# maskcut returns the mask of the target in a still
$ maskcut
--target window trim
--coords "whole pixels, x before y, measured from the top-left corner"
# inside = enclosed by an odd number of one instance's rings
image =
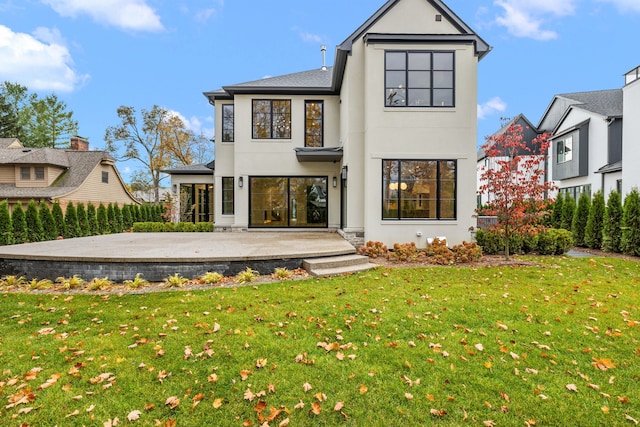
[[[305,100],[305,147],[324,147],[324,111],[325,113],[324,106],[324,100]],[[309,128],[308,126],[310,121],[307,116],[308,110],[308,106],[311,104],[319,104],[321,109],[320,114],[321,112],[320,123],[320,146],[313,146],[309,145],[309,139],[308,141],[309,132],[308,134]]]
[[[450,109],[456,107],[456,50],[385,50],[384,53],[384,107],[392,109],[403,108],[429,108],[427,109],[442,108]],[[428,90],[430,99],[429,105],[408,105],[409,94],[412,89],[408,86],[409,78],[409,53],[426,53],[430,55],[430,66],[429,70],[430,76],[430,83],[428,88],[413,88],[413,90]],[[406,93],[404,105],[390,105],[387,101],[389,97],[388,90],[392,89],[387,82],[388,71],[404,71],[406,87],[405,90]],[[405,53],[405,70],[388,70],[387,53]],[[433,58],[435,54],[441,53],[452,54],[452,70],[435,70]],[[448,71],[452,72],[452,88],[434,87],[434,71]],[[452,105],[434,105],[434,91],[440,89],[452,90]]]
[[[459,163],[457,159],[382,159],[381,168],[381,218],[384,223],[403,221],[424,221],[426,222],[457,221],[458,208],[458,186],[459,170],[458,165]],[[402,191],[399,192],[397,200],[398,206],[397,218],[385,217],[385,162],[399,162],[398,169],[398,176],[402,177],[402,162],[437,162],[436,183],[437,187],[436,191],[437,195],[436,202],[436,214],[434,218],[407,218],[402,216]],[[442,182],[441,163],[453,162],[455,166],[454,180],[455,186],[453,197],[453,218],[442,218]]]
[[[231,143],[235,142],[235,104],[222,104],[222,133],[221,142]],[[230,117],[231,124],[230,137],[227,137],[227,133],[225,131],[226,122],[225,118],[228,118],[225,114],[225,110],[231,109],[231,119]]]
[[[561,139],[555,141],[556,143],[556,164],[562,164],[570,162],[573,160],[574,146],[574,133],[566,136]],[[569,158],[567,158],[567,154],[566,147],[570,146],[569,151]],[[562,144],[562,155],[560,148]]]
[[[235,179],[232,175],[231,177],[222,177],[222,185],[221,198],[222,196],[221,205],[221,211],[222,215],[235,215]],[[230,202],[231,208],[229,213],[225,208],[225,201]],[[227,193],[230,192],[231,200],[225,200],[225,193]]]
[[[252,113],[251,134],[253,140],[292,140],[292,99],[261,99],[252,99]],[[270,133],[269,137],[259,137],[256,133],[256,102],[270,102],[269,112],[270,124]],[[288,133],[286,136],[278,137],[276,132],[275,132],[273,107],[275,102],[284,102],[288,104]]]

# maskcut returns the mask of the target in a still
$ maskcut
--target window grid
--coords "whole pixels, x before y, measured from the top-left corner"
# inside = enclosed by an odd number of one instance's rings
[[[234,177],[222,177],[222,215],[234,215]]]
[[[305,101],[305,147],[323,147],[324,143],[324,101]]]
[[[253,139],[291,139],[291,100],[253,100],[253,104],[252,135]]]
[[[382,199],[382,220],[455,220],[457,216],[457,161],[453,160],[383,160]]]
[[[451,51],[385,51],[385,107],[455,107],[455,53]]]

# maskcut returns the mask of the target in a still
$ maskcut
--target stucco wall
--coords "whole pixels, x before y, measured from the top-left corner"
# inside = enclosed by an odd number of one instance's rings
[[[623,195],[627,194],[634,188],[640,188],[640,169],[637,165],[637,162],[640,157],[640,120],[637,119],[640,117],[640,79],[637,79],[623,88],[624,98],[623,142],[623,168],[622,177]]]

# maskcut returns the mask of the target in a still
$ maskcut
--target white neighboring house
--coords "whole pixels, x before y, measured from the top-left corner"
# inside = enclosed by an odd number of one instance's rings
[[[598,191],[602,191],[606,200],[611,190],[622,191],[623,157],[623,91],[619,89],[588,92],[581,92],[556,95],[543,115],[538,126],[538,130],[552,133],[552,143],[550,149],[550,162],[551,178],[555,181],[561,193],[570,195],[576,199],[584,192],[591,196]]]
[[[428,238],[445,235],[450,245],[471,239],[476,201],[474,167],[476,159],[478,63],[491,48],[441,0],[389,0],[336,49],[334,66],[228,86],[204,94],[215,108],[215,128],[221,130],[215,146],[215,186],[222,191],[216,191],[215,218],[216,229],[246,230],[253,229],[336,229],[356,245],[372,239],[387,244],[413,242],[424,247]]]
[[[624,112],[628,119],[624,121],[623,130],[623,138],[622,157],[624,164],[622,171],[622,194],[626,195],[634,188],[640,188],[640,168],[637,163],[640,158],[640,66],[639,66],[625,74],[625,85],[623,88],[623,98]]]

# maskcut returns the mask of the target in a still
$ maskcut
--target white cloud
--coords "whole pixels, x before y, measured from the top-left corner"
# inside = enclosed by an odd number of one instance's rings
[[[164,29],[159,16],[156,13],[150,6],[146,4],[146,0],[95,0],[91,1],[83,0],[40,0],[45,4],[50,6],[60,15],[74,18],[80,15],[87,15],[97,22],[118,27],[125,30],[142,31],[159,31]]]
[[[517,37],[530,38],[537,40],[550,40],[558,37],[557,33],[552,30],[547,30],[542,28],[548,20],[558,17],[566,16],[575,13],[575,4],[577,0],[495,0],[494,4],[503,9],[503,13],[496,18],[496,23],[507,28],[510,34]]]
[[[213,128],[207,128],[199,117],[193,116],[191,118],[187,118],[179,112],[172,110],[168,110],[169,115],[177,117],[182,120],[184,124],[186,129],[191,131],[198,135],[202,134],[208,138],[212,138],[214,133]],[[210,121],[208,118],[204,119],[205,122]]]
[[[293,26],[292,31],[296,32],[301,39],[305,42],[310,43],[314,43],[319,44],[323,43],[324,37],[320,35],[311,33],[304,30],[298,27],[294,27]]]
[[[207,21],[218,12],[218,10],[214,8],[207,8],[209,9],[204,9],[197,11],[195,15],[195,19],[200,22],[205,22]]]
[[[506,111],[507,105],[500,97],[494,97],[485,103],[477,106],[477,115],[478,119],[484,119],[492,115]]]
[[[631,11],[640,12],[640,0],[598,0],[603,2],[610,3],[616,6],[622,11]]]
[[[0,80],[20,83],[33,91],[43,90],[47,91],[70,92],[88,80],[89,76],[78,74],[74,67],[74,62],[58,29],[39,28],[34,31],[33,35],[14,32],[9,28],[0,24]]]

